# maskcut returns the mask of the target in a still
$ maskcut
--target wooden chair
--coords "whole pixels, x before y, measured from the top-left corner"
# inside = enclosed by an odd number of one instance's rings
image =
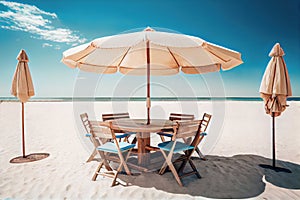
[[[183,121],[193,120],[194,119],[194,115],[186,114],[181,114],[171,113],[169,118],[170,120]],[[201,122],[201,132],[205,132],[206,131],[212,116],[212,115],[205,113],[204,112]],[[167,137],[172,138],[174,134],[173,135],[173,130],[165,130],[167,131],[157,133],[160,135],[160,136],[163,142],[165,141],[164,137]],[[205,160],[206,160],[205,156],[202,153],[199,148],[198,146],[196,149],[197,154],[198,154],[200,159]],[[183,139],[186,143],[190,143],[190,139],[188,137],[187,139]]]
[[[98,175],[108,176],[113,178],[112,186],[117,185],[117,177],[119,173],[122,170],[123,166],[127,175],[132,175],[126,163],[130,155],[131,151],[135,146],[135,144],[130,144],[126,142],[119,142],[114,132],[111,128],[111,122],[106,123],[102,122],[102,124],[98,123],[90,123],[91,133],[99,138],[100,144],[97,149],[102,159],[97,168],[93,176],[92,180],[95,181]],[[116,163],[120,163],[116,171],[113,171],[109,164],[109,161],[116,161],[116,157],[117,155],[118,159]],[[106,167],[107,171],[105,172],[100,172],[103,165]],[[126,151],[127,153],[125,159],[123,155]],[[101,141],[109,141],[103,144]],[[112,156],[111,154],[115,154],[116,156]]]
[[[94,149],[92,153],[89,157],[87,161],[85,162],[89,162],[93,160],[98,153],[97,149],[96,149],[100,144],[100,143],[97,138],[93,136],[90,132],[90,122],[88,116],[88,114],[86,113],[84,113],[80,115],[81,120],[86,131],[86,132],[85,136],[89,138],[92,143],[94,147]]]
[[[102,120],[105,121],[120,119],[129,119],[130,117],[128,112],[124,113],[116,113],[106,114],[102,114]],[[118,138],[121,142],[121,139],[124,139],[124,142],[128,142],[128,138],[133,134],[136,134],[133,132],[127,132],[125,133],[115,133],[117,139]]]
[[[194,120],[194,115],[190,114],[172,113],[170,113],[169,120],[174,121],[183,121]],[[164,142],[166,141],[164,137],[167,137],[172,138],[173,136],[173,129],[169,129],[171,130],[164,130],[161,132],[156,133],[159,135],[160,135],[161,141]]]
[[[193,153],[206,134],[207,133],[201,132],[201,120],[193,120],[191,121],[178,121],[177,124],[177,128],[176,128],[173,136],[174,140],[165,142],[158,144],[158,148],[159,147],[166,161],[161,168],[159,172],[162,176],[168,166],[179,185],[183,186],[181,179],[182,177],[189,176],[195,174],[198,178],[202,178],[201,177],[191,159]],[[182,139],[192,137],[194,137],[190,145],[183,142],[178,141],[177,139],[182,138]],[[174,153],[178,153],[180,152],[184,152],[184,154],[174,161],[172,161],[173,155]],[[184,172],[184,169],[188,162],[193,171],[188,172]],[[178,169],[175,168],[173,164],[173,163],[177,162],[182,162]]]

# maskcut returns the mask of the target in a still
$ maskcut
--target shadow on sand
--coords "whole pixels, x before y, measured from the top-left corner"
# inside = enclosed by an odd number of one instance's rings
[[[182,179],[183,181],[184,187],[180,187],[177,183],[171,172],[166,172],[163,176],[159,175],[157,171],[150,173],[143,173],[139,175],[132,176],[120,175],[119,178],[134,185],[146,188],[154,187],[156,189],[171,193],[182,194],[188,194],[194,196],[201,196],[211,198],[246,198],[255,197],[261,194],[265,189],[265,184],[263,180],[264,175],[266,181],[279,187],[290,189],[300,189],[300,165],[283,161],[277,161],[277,166],[280,167],[289,169],[292,173],[278,172],[268,169],[261,168],[259,164],[267,164],[272,163],[270,159],[255,155],[236,155],[232,157],[207,156],[207,161],[200,160],[199,158],[193,158],[193,161],[202,177],[200,180],[195,176],[190,176]]]

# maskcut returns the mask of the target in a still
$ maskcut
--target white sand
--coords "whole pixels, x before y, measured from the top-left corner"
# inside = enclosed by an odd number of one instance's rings
[[[89,155],[92,147],[87,139],[82,137],[83,132],[79,119],[79,113],[86,111],[92,116],[99,119],[102,113],[114,111],[116,112],[129,111],[132,118],[141,118],[145,115],[144,102],[124,103],[98,103],[94,104],[80,103],[46,103],[32,102],[25,105],[26,113],[26,153],[50,153],[50,157],[40,161],[22,164],[9,164],[10,159],[21,155],[21,134],[20,103],[5,102],[0,104],[0,199],[196,199],[217,198],[286,199],[300,199],[300,125],[299,121],[300,111],[300,102],[290,102],[290,106],[280,117],[276,118],[276,142],[278,166],[284,167],[291,170],[292,174],[261,169],[258,164],[271,164],[271,117],[264,113],[262,102],[198,102],[185,102],[181,103],[169,102],[152,102],[152,118],[166,118],[171,111],[193,113],[199,118],[205,111],[214,115],[208,131],[208,135],[202,146],[203,153],[208,154],[206,162],[195,158],[194,161],[203,179],[198,179],[192,176],[182,180],[186,187],[180,188],[169,171],[161,176],[154,172],[131,177],[121,176],[125,180],[130,181],[132,185],[125,187],[120,185],[110,188],[111,179],[99,176],[96,182],[90,180],[98,164],[97,161],[85,162]],[[155,134],[152,138],[153,143],[158,142]]]

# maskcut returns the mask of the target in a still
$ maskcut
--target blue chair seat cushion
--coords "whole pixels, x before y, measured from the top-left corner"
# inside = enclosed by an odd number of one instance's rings
[[[89,137],[93,136],[91,135],[93,134],[88,133],[84,136]]]
[[[117,147],[115,143],[111,142],[108,142],[102,145],[97,147],[97,150],[107,152],[114,153],[118,153]],[[119,142],[119,145],[121,152],[124,152],[129,150],[135,147],[135,144],[130,144],[126,142]]]
[[[134,132],[127,132],[125,133],[116,133],[115,132],[116,138],[120,139],[118,138],[124,138],[129,136],[133,134],[137,134]]]
[[[120,139],[118,138],[124,138],[130,135],[126,133],[115,133],[116,138]]]
[[[174,149],[174,153],[175,153],[179,152],[193,149],[194,147],[192,146],[179,141],[177,141]],[[167,142],[159,143],[158,146],[160,149],[167,151],[171,151],[172,146],[173,148],[174,142],[175,141],[169,141]]]
[[[169,137],[173,137],[173,134],[171,133],[163,132],[159,132],[156,134],[163,136]]]

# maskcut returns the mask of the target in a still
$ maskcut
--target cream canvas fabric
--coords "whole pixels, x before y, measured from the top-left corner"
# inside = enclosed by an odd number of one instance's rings
[[[283,49],[281,48],[279,43],[276,43],[268,56],[272,57],[268,64],[261,82],[260,90],[261,96],[264,100],[265,104],[265,109],[267,114],[272,114],[273,112],[275,116],[279,116],[287,107],[286,100],[287,97],[292,95],[292,93],[290,81],[287,68],[283,56],[285,55]]]
[[[228,70],[243,63],[241,57],[241,53],[215,45],[196,37],[181,34],[156,31],[148,27],[143,31],[104,37],[96,39],[91,42],[68,50],[64,52],[62,62],[68,66],[73,68],[77,67],[84,71],[98,73],[103,73],[107,74],[119,72],[123,74],[138,75],[147,75],[147,42],[149,42],[150,60],[150,75],[171,75],[179,73],[180,70],[185,73],[190,74],[198,74],[218,71],[221,69]]]
[[[109,74],[119,72],[127,75],[143,75],[147,76],[147,113],[148,125],[150,122],[150,76],[160,76],[173,75],[182,72],[188,74],[200,74],[218,71],[222,68],[224,70],[228,70],[243,63],[239,52],[227,49],[207,42],[197,37],[174,33],[156,31],[149,27],[142,31],[111,36],[104,37],[96,39],[89,43],[75,47],[63,52],[62,62],[72,68],[78,68],[84,71],[105,74]]]
[[[17,58],[18,62],[16,70],[13,79],[11,91],[11,94],[17,97],[20,101],[24,103],[28,101],[28,99],[32,96],[34,96],[34,89],[29,69],[28,64],[28,57],[25,51],[21,50]]]

